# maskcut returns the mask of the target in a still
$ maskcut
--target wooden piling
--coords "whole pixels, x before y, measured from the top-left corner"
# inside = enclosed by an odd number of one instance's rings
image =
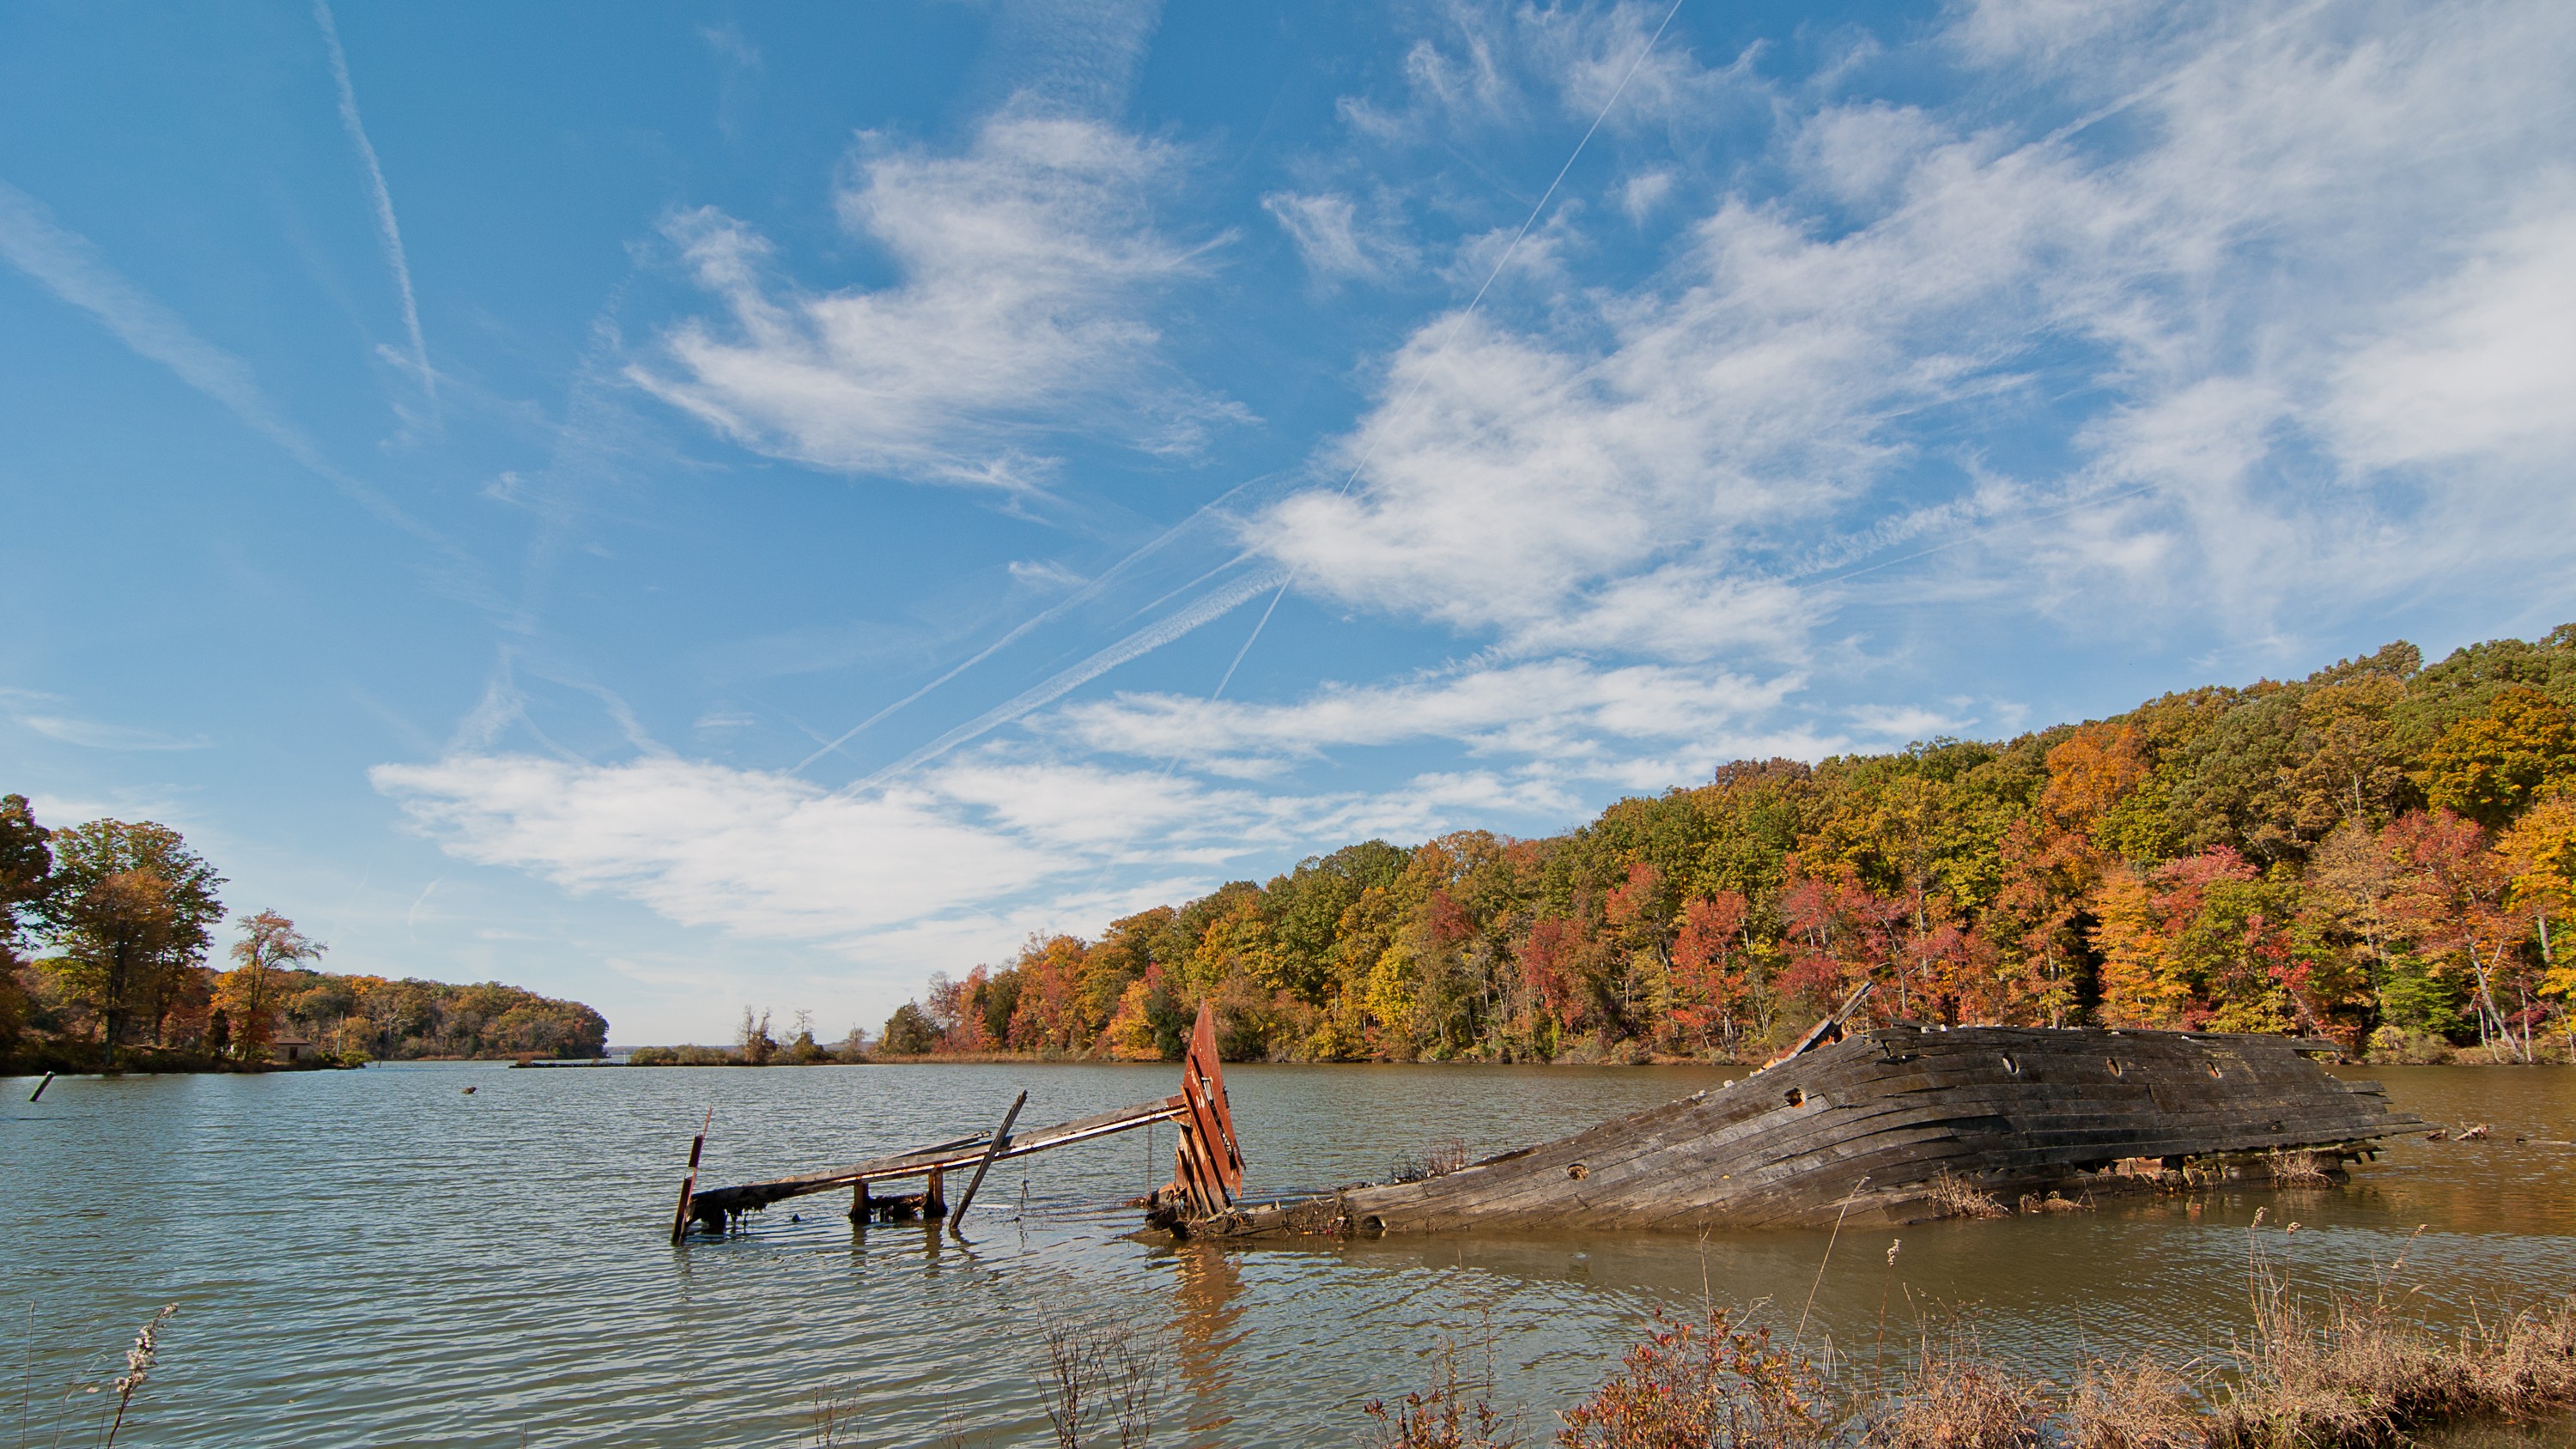
[[[927,1171],[925,1191],[923,1195],[922,1214],[925,1219],[936,1219],[944,1216],[947,1211],[944,1196],[944,1170],[939,1167],[932,1167]]]
[[[873,1205],[868,1182],[864,1178],[852,1185],[852,1204],[849,1214],[850,1220],[863,1226],[870,1222],[873,1215]]]
[[[32,1103],[39,1100],[56,1076],[56,1072],[48,1070],[28,1100]]]
[[[704,1143],[712,1121],[712,1107],[710,1107],[699,1133],[694,1136],[689,1155],[686,1175],[680,1190],[677,1209],[671,1233],[671,1241],[676,1246],[683,1242],[689,1226],[692,1202]]]
[[[1018,1095],[1005,1114],[987,1146],[950,1220],[952,1229],[971,1205],[994,1158],[1008,1146],[1012,1127],[1028,1095],[1024,1089]]]

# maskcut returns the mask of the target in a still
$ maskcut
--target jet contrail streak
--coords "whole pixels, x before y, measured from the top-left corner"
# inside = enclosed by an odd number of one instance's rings
[[[345,55],[327,0],[315,0],[314,15],[324,36],[344,127],[364,163],[380,238],[397,287],[403,319],[412,352],[412,362],[425,395],[434,405],[436,398],[434,378],[427,355],[405,251],[381,165],[361,120]]]
[[[838,793],[845,795],[873,787],[1037,709],[1121,665],[1188,634],[1267,591],[1280,581],[1277,574],[1265,571],[1216,590],[1162,620],[1132,634],[928,744]]]

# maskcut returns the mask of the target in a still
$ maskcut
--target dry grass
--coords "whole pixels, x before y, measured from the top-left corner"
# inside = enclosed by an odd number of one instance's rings
[[[1590,1398],[1563,1412],[1562,1449],[2348,1449],[2394,1449],[2437,1425],[2520,1419],[2576,1407],[2576,1296],[2446,1335],[2399,1315],[2405,1296],[2334,1294],[2312,1302],[2292,1296],[2258,1259],[2252,1266],[2256,1329],[2230,1364],[2173,1366],[2151,1357],[2091,1363],[2069,1393],[2012,1374],[1955,1327],[1939,1342],[1927,1332],[1914,1363],[1889,1384],[1832,1380],[1813,1362],[1712,1310],[1700,1324],[1658,1319]],[[1517,1442],[1485,1397],[1489,1382],[1463,1382],[1452,1354],[1435,1386],[1394,1406],[1372,1403],[1381,1449],[1488,1449]]]
[[[2518,1313],[2497,1324],[2477,1323],[2449,1338],[2396,1316],[2387,1297],[2331,1296],[2320,1305],[2303,1302],[2267,1280],[2258,1290],[2256,1338],[2241,1355],[2242,1374],[2211,1417],[2208,1440],[2217,1449],[2338,1449],[2401,1444],[2415,1428],[2470,1419],[2517,1417],[2576,1405],[2576,1298]]]
[[[1066,1318],[1048,1324],[1044,1337],[1045,1367],[1040,1390],[1058,1449],[1083,1449],[1087,1445],[1105,1444],[1112,1432],[1119,1449],[1142,1449],[1150,1440],[1156,1402],[1164,1376],[1161,1352],[1123,1324]]]
[[[1945,1169],[1924,1185],[1925,1199],[1941,1217],[1962,1217],[1978,1219],[1993,1219],[2011,1216],[2010,1210],[1996,1197],[1953,1175]]]
[[[1868,1442],[1883,1449],[2034,1449],[2046,1442],[2054,1408],[2046,1384],[2012,1374],[1975,1352],[1976,1344],[1955,1332],[1938,1348],[1927,1332],[1915,1364],[1905,1372],[1894,1400],[1868,1428]]]
[[[1366,1442],[1374,1449],[1518,1449],[1518,1418],[1495,1408],[1490,1399],[1492,1345],[1490,1327],[1485,1344],[1486,1372],[1482,1377],[1461,1377],[1459,1347],[1453,1342],[1443,1344],[1438,1373],[1428,1389],[1407,1394],[1395,1404],[1373,1399],[1362,1410],[1376,1425]]]
[[[2330,1185],[2333,1181],[2330,1170],[2336,1160],[2328,1154],[2299,1150],[2273,1150],[2266,1154],[2265,1159],[2270,1175],[2276,1185],[2287,1187],[2321,1187]]]
[[[2122,1365],[2099,1361],[2088,1366],[2064,1410],[2064,1437],[2070,1449],[2202,1449],[2209,1437],[2203,1399],[2192,1380],[2148,1355]]]
[[[1408,1183],[1422,1181],[1456,1172],[1467,1164],[1467,1152],[1463,1140],[1453,1137],[1432,1144],[1415,1156],[1397,1162],[1390,1169],[1388,1181],[1392,1183]]]

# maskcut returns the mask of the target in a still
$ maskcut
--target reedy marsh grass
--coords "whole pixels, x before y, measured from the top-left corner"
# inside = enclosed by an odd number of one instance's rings
[[[2247,1291],[2253,1320],[2248,1334],[2222,1358],[2174,1361],[2148,1349],[2123,1358],[2091,1357],[2068,1387],[2020,1374],[1984,1353],[1968,1320],[1955,1315],[1921,1326],[1914,1359],[1891,1374],[1845,1361],[1836,1373],[1710,1303],[1697,1322],[1658,1317],[1589,1398],[1561,1412],[1560,1449],[2394,1449],[2428,1428],[2576,1410],[2576,1295],[2561,1296],[2444,1332],[2408,1312],[2413,1295],[2390,1286],[2405,1259],[2380,1273],[2372,1291],[2296,1292],[2273,1265],[2267,1244],[2301,1230],[2296,1222],[2265,1229],[2266,1208],[2248,1230]],[[1522,1445],[1517,1420],[1491,1404],[1491,1380],[1461,1380],[1452,1353],[1442,1374],[1395,1409],[1371,1403],[1382,1449],[1496,1449]]]

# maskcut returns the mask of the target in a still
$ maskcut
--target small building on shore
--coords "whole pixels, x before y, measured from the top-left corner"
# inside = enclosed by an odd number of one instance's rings
[[[271,1039],[268,1046],[274,1060],[284,1063],[299,1062],[313,1053],[313,1044],[307,1039],[291,1035],[281,1035]]]

